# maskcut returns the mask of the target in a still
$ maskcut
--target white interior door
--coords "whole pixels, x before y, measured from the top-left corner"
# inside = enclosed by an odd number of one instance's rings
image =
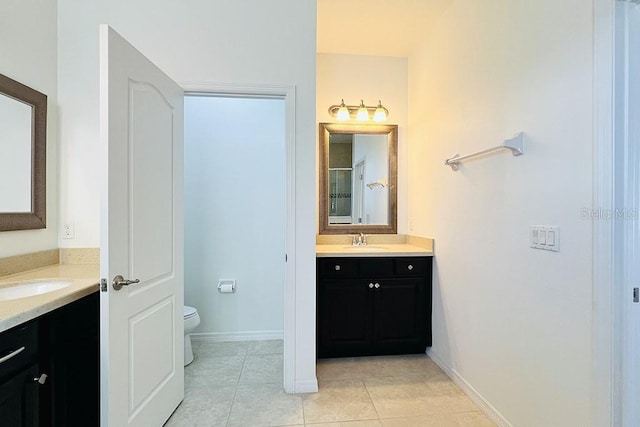
[[[106,426],[162,426],[183,398],[184,379],[183,362],[183,211],[183,90],[113,30],[104,24],[100,29],[100,125],[102,156],[106,173],[103,184],[101,230],[101,274],[102,280],[101,305],[101,425]],[[124,280],[140,280],[116,290],[114,278],[122,275]]]

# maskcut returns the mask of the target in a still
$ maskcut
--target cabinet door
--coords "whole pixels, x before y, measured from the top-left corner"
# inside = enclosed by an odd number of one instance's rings
[[[425,296],[424,279],[416,278],[407,278],[405,279],[386,279],[377,281],[374,293],[374,342],[379,354],[392,354],[424,352],[426,348],[427,306]]]
[[[333,357],[369,354],[372,341],[372,320],[371,322],[373,292],[369,287],[369,282],[357,279],[351,280],[322,280],[318,285],[318,357]]]
[[[53,427],[79,426],[98,426],[100,410],[100,380],[99,371],[100,367],[99,340],[99,293],[92,294],[49,313],[42,322],[47,344],[47,368],[51,375],[48,382],[51,393],[49,407],[45,407]]]
[[[39,425],[39,419],[38,415],[39,409],[38,402],[39,388],[39,383],[33,380],[39,376],[38,365],[35,364],[4,380],[0,385],[0,425],[4,426],[19,427],[34,427]]]

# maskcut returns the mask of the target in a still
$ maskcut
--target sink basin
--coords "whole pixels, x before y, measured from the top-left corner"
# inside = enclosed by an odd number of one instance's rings
[[[343,249],[356,251],[359,252],[366,252],[370,251],[372,252],[381,251],[385,251],[388,249],[387,248],[379,246],[363,245],[359,245],[361,246],[347,246],[343,247]]]
[[[2,287],[0,287],[0,301],[5,301],[17,299],[39,295],[59,290],[71,285],[71,282],[61,281],[42,281],[44,282],[22,283],[18,283]]]

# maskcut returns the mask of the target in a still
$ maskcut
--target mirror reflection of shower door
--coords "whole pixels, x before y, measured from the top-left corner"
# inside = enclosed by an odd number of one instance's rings
[[[353,193],[353,218],[354,222],[359,224],[364,223],[365,209],[365,193],[364,189],[365,183],[365,174],[366,160],[362,158],[355,166],[354,170]]]
[[[330,223],[339,224],[348,224],[352,222],[352,191],[351,187],[352,181],[352,172],[351,168],[335,168],[329,170],[329,193],[330,198],[329,209],[329,213]]]

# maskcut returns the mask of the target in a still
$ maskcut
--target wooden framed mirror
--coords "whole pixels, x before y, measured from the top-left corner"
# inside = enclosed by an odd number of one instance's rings
[[[0,231],[8,231],[46,228],[46,142],[47,96],[6,76],[0,75]]]
[[[319,234],[397,234],[397,125],[319,123]]]

